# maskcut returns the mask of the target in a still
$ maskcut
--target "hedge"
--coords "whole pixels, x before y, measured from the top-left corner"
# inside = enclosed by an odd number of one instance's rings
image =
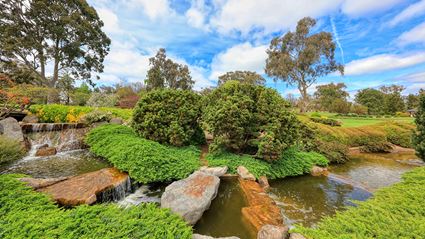
[[[184,178],[200,167],[200,162],[199,164],[200,150],[192,146],[179,148],[175,147],[162,145],[156,142],[139,137],[130,127],[118,125],[104,125],[93,129],[89,133],[86,138],[86,142],[90,147],[91,152],[106,159],[119,169],[128,172],[131,178],[139,182],[144,183],[168,181]]]
[[[314,165],[323,166],[328,166],[328,160],[321,154],[313,152],[301,152],[294,148],[287,149],[289,150],[284,151],[280,159],[273,161],[270,163],[263,160],[257,159],[247,155],[238,155],[229,153],[211,154],[207,155],[208,165],[213,167],[216,166],[229,166],[229,173],[236,173],[237,167],[241,165],[247,168],[255,177],[266,176],[270,179],[274,179],[283,178],[289,176],[297,176],[309,173]]]
[[[337,213],[336,216],[326,218],[317,225],[317,228],[306,228],[298,225],[293,231],[298,232],[311,239],[334,239],[357,238],[383,238],[387,239],[410,238],[422,238],[425,234],[425,209],[423,200],[425,197],[425,167],[419,167],[410,172],[404,174],[401,182],[377,191],[372,198],[364,202],[356,202],[357,207],[352,207],[345,211]]]
[[[132,114],[132,110],[109,107],[99,107],[77,106],[71,106],[56,104],[48,104],[46,105],[33,105],[29,107],[29,111],[37,116],[41,122],[48,123],[75,123],[80,121],[87,114],[94,111],[109,112],[115,117],[119,117],[125,120],[129,120]]]
[[[66,210],[59,208],[50,200],[48,196],[35,191],[17,179],[24,176],[22,175],[5,174],[0,176],[0,238],[6,239],[35,238],[103,238],[107,239],[120,238],[176,238],[187,239],[192,238],[192,229],[178,216],[172,213],[167,209],[161,209],[153,204],[143,204],[125,209],[121,208],[113,204],[100,204],[92,206],[79,206],[73,209]]]

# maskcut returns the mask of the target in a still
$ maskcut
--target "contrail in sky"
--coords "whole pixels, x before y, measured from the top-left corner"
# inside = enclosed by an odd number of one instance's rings
[[[339,40],[338,31],[337,33],[336,25],[335,25],[333,17],[330,17],[330,20],[334,36],[335,36],[335,40],[337,45],[340,50],[342,58],[343,63],[345,66],[344,52],[341,44]]]

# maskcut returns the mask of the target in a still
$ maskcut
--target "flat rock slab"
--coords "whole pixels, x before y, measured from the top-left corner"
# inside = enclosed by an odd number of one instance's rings
[[[204,166],[200,168],[199,171],[214,175],[218,177],[221,177],[227,173],[228,169],[228,167],[227,166],[221,167],[210,167]]]
[[[204,211],[208,209],[212,200],[216,197],[220,181],[219,177],[200,171],[196,171],[187,178],[174,182],[168,186],[166,188],[161,198],[161,208],[170,208],[175,213],[183,217],[183,218],[188,224],[193,225],[200,219]]]
[[[46,187],[57,183],[66,180],[70,178],[68,177],[61,177],[59,178],[49,178],[45,179],[41,178],[21,178],[20,181],[25,182],[26,182],[26,185],[31,187],[34,189],[38,189]]]
[[[259,232],[263,226],[267,225],[278,226],[283,226],[283,219],[281,214],[281,210],[272,199],[268,196],[264,190],[257,182],[249,180],[244,180],[240,178],[239,181],[242,190],[249,206],[242,208],[242,214],[245,220],[254,228],[256,232]]]
[[[58,204],[68,206],[74,206],[82,204],[94,204],[97,200],[97,195],[103,192],[120,186],[126,184],[129,180],[128,174],[121,172],[117,169],[113,168],[105,168],[97,171],[79,175],[40,189],[38,191],[45,193],[51,196]]]

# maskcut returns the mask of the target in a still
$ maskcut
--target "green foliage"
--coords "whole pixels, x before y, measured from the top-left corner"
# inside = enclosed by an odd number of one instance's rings
[[[368,108],[368,114],[376,115],[378,114],[382,114],[384,111],[384,104],[383,106],[384,99],[384,95],[381,91],[374,89],[370,88],[366,88],[359,91],[358,92],[355,96],[355,102]]]
[[[48,105],[33,105],[29,107],[29,111],[34,114],[39,118],[41,122],[48,123],[52,123],[77,122],[81,120],[85,115],[96,110],[96,111],[105,112],[105,113],[109,112],[116,117],[119,117],[125,120],[131,119],[132,110],[115,108],[99,107],[100,108],[81,106],[70,106],[55,104],[50,104]]]
[[[413,136],[414,147],[415,147],[417,155],[423,160],[425,161],[425,94],[422,94],[420,98],[419,106],[418,107],[418,111],[416,114],[415,121],[417,128],[416,132]]]
[[[326,218],[314,228],[296,227],[293,231],[298,232],[312,239],[336,239],[359,238],[383,238],[388,239],[411,238],[421,238],[425,233],[425,208],[423,204],[423,198],[425,198],[425,167],[419,167],[410,172],[404,174],[402,182],[393,185],[389,187],[378,190],[371,199],[364,202],[356,202],[357,207],[352,207],[345,211],[337,214],[333,217]]]
[[[200,167],[199,162],[200,151],[194,147],[177,148],[163,145],[153,141],[138,137],[134,131],[129,127],[118,125],[104,125],[91,130],[87,136],[86,142],[90,147],[90,151],[106,159],[119,169],[128,172],[131,177],[137,181],[144,183],[168,181],[184,178]]]
[[[310,119],[314,122],[323,124],[333,126],[340,126],[343,124],[339,121],[334,119],[329,118],[325,118],[311,117]]]
[[[263,85],[265,84],[265,80],[262,76],[255,72],[249,71],[236,71],[232,72],[228,72],[218,77],[218,86],[222,85],[228,81],[233,80],[238,81],[242,83],[256,85]]]
[[[390,115],[394,115],[398,112],[401,112],[405,110],[405,105],[404,100],[401,93],[404,89],[404,86],[394,85],[389,86],[382,86],[379,90],[370,88],[363,89],[358,92],[355,97],[355,102],[364,106],[368,107],[368,113],[374,115],[386,114]]]
[[[274,179],[283,178],[289,176],[295,176],[302,175],[309,172],[314,165],[323,166],[327,166],[329,161],[321,154],[313,152],[302,152],[294,148],[290,148],[284,152],[279,159],[270,163],[262,160],[256,159],[247,155],[238,155],[229,153],[213,154],[209,154],[207,158],[209,166],[228,166],[229,170],[229,173],[236,173],[237,167],[241,165],[247,168],[255,177],[266,176],[270,179]]]
[[[205,139],[202,135],[198,120],[201,114],[200,103],[201,105],[201,97],[192,91],[169,89],[156,89],[143,94],[134,110],[132,126],[139,136],[162,143],[178,146],[187,145],[194,142],[198,144],[204,143]]]
[[[110,239],[115,238],[155,238],[159,239],[168,238],[173,238],[190,239],[192,236],[192,229],[178,216],[172,213],[167,209],[161,209],[153,204],[143,204],[125,209],[121,208],[113,204],[102,204],[91,206],[79,206],[75,208],[66,210],[58,208],[46,195],[35,191],[31,188],[23,185],[25,184],[17,180],[21,175],[15,175],[7,174],[0,176],[0,237],[4,239],[45,238],[106,238]]]
[[[20,143],[10,139],[5,136],[0,135],[0,164],[17,160],[23,157],[25,153],[24,149]]]
[[[315,99],[318,104],[320,109],[326,111],[330,112],[345,113],[349,110],[350,106],[349,102],[347,101],[348,93],[345,89],[346,89],[346,85],[343,83],[333,84],[335,83],[329,83],[331,84],[320,85],[316,87],[316,91],[314,94]]]
[[[167,58],[165,49],[161,48],[154,57],[149,58],[149,63],[151,67],[148,71],[147,76],[145,83],[148,89],[167,88],[175,89],[190,90],[195,82],[191,78],[189,69],[187,65],[178,64]]]
[[[92,124],[98,122],[109,122],[112,118],[112,113],[103,111],[96,110],[94,111],[93,111],[84,115],[82,121],[88,124]]]
[[[288,111],[288,103],[274,90],[261,86],[257,86],[249,84],[242,84],[236,81],[229,81],[216,89],[205,98],[206,104],[203,115],[203,121],[206,125],[208,131],[214,135],[214,140],[210,149],[215,152],[218,149],[224,149],[240,153],[240,152],[254,154],[258,157],[268,160],[273,160],[279,158],[282,151],[293,145],[298,138],[298,121],[293,113]]]
[[[92,93],[89,99],[86,104],[87,106],[96,107],[114,107],[118,101],[118,97],[117,96],[113,94],[100,93],[94,92],[96,93]]]
[[[392,148],[392,146],[389,142],[381,141],[374,142],[372,141],[373,142],[368,142],[361,146],[360,149],[361,152],[370,153],[387,153],[391,152]]]

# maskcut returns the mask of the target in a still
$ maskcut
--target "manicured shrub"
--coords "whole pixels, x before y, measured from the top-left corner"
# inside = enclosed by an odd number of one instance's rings
[[[387,153],[391,152],[392,148],[392,147],[391,143],[383,141],[379,142],[379,141],[377,142],[369,142],[361,146],[360,149],[361,152],[370,153]]]
[[[0,164],[17,160],[23,157],[25,153],[25,152],[21,144],[4,136],[0,135]]]
[[[109,122],[112,118],[112,113],[98,110],[95,110],[83,116],[82,121],[88,124],[92,124],[98,122]]]
[[[206,97],[206,106],[203,115],[203,120],[208,131],[214,135],[214,140],[210,149],[213,152],[219,149],[231,150],[232,152],[254,154],[258,157],[268,160],[274,160],[280,158],[280,154],[289,147],[295,144],[298,138],[298,126],[299,122],[293,113],[288,111],[289,104],[274,90],[265,87],[248,84],[242,84],[236,81],[228,81],[212,92]]]
[[[284,152],[279,159],[271,162],[267,162],[263,160],[257,159],[247,155],[238,155],[229,153],[213,154],[209,154],[207,158],[209,166],[229,166],[229,173],[236,173],[237,167],[241,165],[246,167],[255,177],[266,176],[270,179],[274,179],[283,178],[289,176],[295,176],[302,175],[309,172],[314,165],[323,166],[327,166],[329,161],[321,154],[313,152],[303,152],[294,148],[290,148]]]
[[[123,118],[121,119],[127,120],[131,118],[132,110],[116,108],[99,107],[99,108],[83,106],[70,106],[55,104],[49,104],[47,105],[33,105],[29,107],[29,111],[34,114],[39,118],[41,122],[48,123],[72,123],[79,122],[87,114],[96,110],[107,113],[108,112],[112,113],[113,116]]]
[[[118,100],[118,98],[117,96],[113,94],[100,93],[94,92],[96,93],[92,93],[89,99],[86,104],[87,106],[96,107],[113,107],[117,104]]]
[[[293,231],[298,232],[312,239],[334,239],[357,238],[384,238],[388,239],[409,238],[422,238],[425,233],[425,208],[422,201],[425,197],[425,167],[419,167],[410,172],[404,174],[401,182],[377,191],[372,198],[364,202],[356,202],[357,207],[351,207],[347,210],[337,214],[333,217],[327,217],[314,228],[308,228],[297,226]]]
[[[168,144],[178,146],[187,145],[191,143],[196,143],[201,144],[205,142],[204,138],[199,138],[201,129],[198,123],[199,118],[201,114],[201,96],[189,90],[161,89],[156,89],[142,95],[138,103],[134,109],[132,126],[138,135],[144,138],[156,141],[164,144]]]
[[[137,181],[143,183],[170,181],[176,179],[184,178],[200,167],[199,162],[200,151],[193,146],[180,148],[162,145],[156,142],[139,137],[131,128],[119,125],[103,125],[91,130],[87,136],[86,142],[90,147],[91,152],[106,159],[119,169],[123,171],[128,172],[131,177]]]
[[[167,209],[161,209],[153,204],[143,204],[125,209],[113,204],[100,204],[92,206],[79,206],[75,208],[66,210],[58,208],[46,195],[35,191],[17,179],[24,175],[15,175],[8,174],[0,176],[0,237],[4,239],[45,238],[103,238],[107,239],[130,238],[151,238],[156,239],[171,238],[192,239],[192,228],[185,223],[180,217],[172,213]]]
[[[425,161],[425,94],[422,94],[420,98],[419,106],[418,107],[418,111],[416,114],[415,121],[417,128],[416,132],[413,137],[414,146],[416,150],[417,155],[423,160]]]
[[[333,126],[340,126],[343,124],[339,121],[334,119],[328,118],[311,117],[310,119],[314,122],[323,124]]]

